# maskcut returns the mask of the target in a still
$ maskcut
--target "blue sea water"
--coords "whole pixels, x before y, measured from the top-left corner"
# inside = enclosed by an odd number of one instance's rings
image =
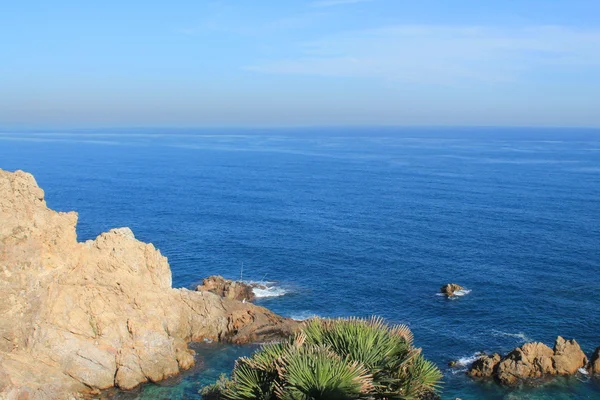
[[[191,287],[212,273],[237,279],[243,262],[245,279],[271,282],[286,295],[260,298],[257,303],[292,318],[382,315],[390,322],[409,324],[425,356],[437,362],[444,373],[443,399],[600,399],[600,382],[583,375],[553,381],[535,388],[508,391],[490,383],[475,382],[465,377],[463,369],[446,367],[449,361],[469,358],[479,351],[505,352],[528,341],[543,341],[551,346],[557,335],[576,339],[589,355],[600,343],[600,130],[489,128],[312,128],[308,129],[108,130],[0,133],[0,169],[31,171],[45,192],[48,205],[54,209],[79,211],[78,239],[87,240],[113,227],[130,226],[140,240],[152,242],[169,258],[175,287]],[[195,399],[200,386],[231,370],[235,357],[252,352],[254,347],[198,344],[199,367],[176,380],[116,396],[125,399]],[[455,281],[472,291],[452,301],[437,295],[440,285]]]

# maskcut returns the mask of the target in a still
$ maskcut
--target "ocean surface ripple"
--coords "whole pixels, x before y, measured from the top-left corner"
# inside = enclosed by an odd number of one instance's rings
[[[426,356],[438,363],[445,373],[444,399],[600,399],[599,381],[583,376],[556,380],[540,387],[513,391],[470,380],[446,364],[459,359],[463,365],[480,351],[506,351],[533,339],[551,345],[557,335],[577,339],[588,354],[600,343],[600,134],[599,130],[539,129],[476,129],[409,128],[313,129],[285,130],[102,130],[79,132],[0,132],[0,168],[33,172],[53,209],[79,211],[78,239],[87,240],[113,227],[130,226],[139,239],[154,243],[170,261],[175,287],[192,287],[207,275],[219,274],[237,280],[243,262],[245,280],[270,283],[256,302],[281,314],[294,318],[382,315],[391,322],[409,324]],[[203,360],[196,369],[175,381],[145,387],[139,392],[118,394],[117,398],[198,398],[198,385],[212,381],[222,372],[229,372],[236,357],[251,352],[254,348],[201,344]],[[471,291],[451,301],[436,294],[442,284],[456,281]]]

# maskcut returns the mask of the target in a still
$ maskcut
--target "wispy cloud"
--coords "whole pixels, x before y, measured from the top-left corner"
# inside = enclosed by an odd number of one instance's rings
[[[381,78],[386,80],[420,82],[439,84],[454,84],[462,82],[501,82],[517,80],[526,74],[551,68],[569,70],[588,67],[600,67],[600,30],[587,30],[558,26],[537,26],[517,28],[500,28],[469,26],[402,25],[370,30],[348,32],[297,45],[297,56],[292,58],[263,60],[247,67],[247,69],[268,73],[349,77]]]
[[[369,2],[373,0],[320,0],[318,1],[314,1],[309,5],[312,7],[329,7],[350,4]]]

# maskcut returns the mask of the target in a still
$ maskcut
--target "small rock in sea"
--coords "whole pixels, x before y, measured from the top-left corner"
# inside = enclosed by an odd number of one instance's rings
[[[455,292],[460,290],[464,290],[465,289],[461,286],[452,282],[441,287],[441,293],[449,297],[455,296]]]
[[[457,361],[450,361],[448,364],[449,367],[453,367],[457,365]]]

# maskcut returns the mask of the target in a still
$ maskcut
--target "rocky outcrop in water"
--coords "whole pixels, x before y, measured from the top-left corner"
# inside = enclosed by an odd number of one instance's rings
[[[542,343],[536,342],[528,343],[514,350],[503,357],[497,354],[483,356],[472,364],[467,373],[473,377],[492,377],[502,384],[513,386],[525,381],[558,375],[572,375],[587,365],[587,358],[575,340],[566,340],[558,336],[552,349]]]
[[[589,372],[593,374],[600,375],[600,347],[597,347],[593,353],[589,363],[588,368]]]
[[[464,290],[464,288],[458,284],[450,283],[441,287],[441,293],[449,297],[455,296],[455,292],[459,291],[460,290]]]
[[[495,369],[501,360],[501,356],[497,353],[490,355],[483,355],[472,364],[468,372],[470,376],[475,377],[491,377],[495,373]]]
[[[200,285],[195,289],[198,291],[206,291],[211,292],[228,299],[242,301],[252,301],[255,299],[255,295],[253,291],[253,286],[242,282],[236,281],[228,280],[220,276],[211,276],[204,279],[202,285]]]
[[[295,322],[280,317],[266,309],[221,297],[209,292],[171,288],[171,273],[167,260],[153,245],[138,241],[129,228],[114,229],[82,244],[76,240],[77,213],[55,212],[46,206],[43,190],[39,188],[32,175],[19,171],[12,173],[0,170],[0,316],[0,399],[65,399],[112,387],[130,389],[144,382],[162,380],[192,366],[195,361],[186,343],[205,339],[230,341],[238,343],[276,338],[290,334],[296,326]]]

